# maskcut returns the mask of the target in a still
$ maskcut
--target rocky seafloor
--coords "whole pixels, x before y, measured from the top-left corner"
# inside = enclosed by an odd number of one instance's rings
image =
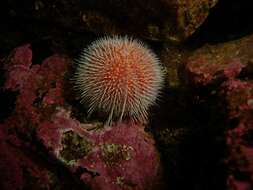
[[[253,15],[249,2],[232,0],[168,0],[90,1],[67,1],[63,0],[55,1],[40,0],[23,2],[6,0],[0,5],[0,19],[1,23],[0,42],[1,83],[0,94],[1,109],[0,116],[0,190],[63,189],[119,190],[123,189],[148,190],[156,189],[183,190],[249,190],[253,189],[253,42],[253,26],[250,20]],[[149,122],[145,125],[126,120],[114,123],[109,127],[103,126],[103,118],[99,113],[87,118],[87,109],[79,101],[75,93],[71,79],[75,68],[73,61],[82,49],[98,38],[107,35],[127,35],[144,41],[158,56],[166,73],[166,81],[158,102],[149,111]]]

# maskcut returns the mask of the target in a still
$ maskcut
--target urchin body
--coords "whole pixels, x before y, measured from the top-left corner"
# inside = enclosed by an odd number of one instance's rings
[[[153,52],[140,42],[126,37],[106,37],[95,41],[82,52],[80,57],[77,61],[78,63],[74,79],[75,79],[75,86],[81,94],[81,102],[87,104],[89,109],[88,112],[91,113],[95,110],[104,112],[108,114],[108,124],[110,124],[112,120],[116,119],[120,120],[124,117],[128,117],[136,121],[145,122],[148,114],[148,109],[155,101],[161,88],[163,76],[159,60]]]

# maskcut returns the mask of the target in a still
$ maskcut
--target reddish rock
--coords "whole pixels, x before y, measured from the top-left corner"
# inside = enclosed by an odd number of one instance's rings
[[[50,110],[54,109],[63,102],[61,94],[63,81],[62,78],[69,60],[63,56],[56,55],[52,56],[46,60],[40,65],[32,65],[32,53],[31,46],[29,44],[16,48],[5,61],[4,67],[6,80],[4,86],[5,91],[6,90],[19,92],[16,98],[15,107],[10,117],[8,117],[0,127],[0,145],[1,149],[0,156],[0,167],[1,171],[0,180],[0,189],[52,189],[57,182],[59,188],[61,188],[57,176],[45,167],[47,162],[43,163],[39,155],[42,150],[38,150],[35,144],[38,144],[37,140],[33,138],[35,129],[42,119],[47,117]],[[56,87],[51,84],[56,82]],[[42,103],[42,99],[45,101]]]
[[[249,36],[241,39],[221,44],[215,45],[205,45],[195,51],[187,58],[186,65],[186,70],[189,76],[190,81],[195,84],[200,85],[204,85],[212,83],[218,80],[225,80],[225,78],[233,78],[237,76],[241,71],[245,67],[252,67],[252,60],[253,56],[252,52],[250,48],[253,44],[253,36]]]
[[[129,123],[118,123],[111,127],[100,128],[96,129],[97,125],[82,124],[69,116],[70,112],[66,112],[66,110],[59,110],[52,119],[52,123],[42,123],[39,129],[38,135],[52,152],[60,159],[70,166],[74,172],[81,169],[84,171],[81,176],[81,179],[86,183],[90,185],[92,189],[120,189],[124,188],[145,189],[153,189],[158,188],[161,183],[161,167],[158,154],[154,146],[154,141],[149,135],[144,132],[144,127]],[[94,129],[89,131],[90,127],[94,127]]]
[[[249,182],[245,181],[236,180],[233,176],[229,176],[228,179],[228,184],[229,190],[250,190],[252,186],[251,185]]]
[[[49,189],[53,185],[51,179],[52,174],[38,162],[34,158],[34,157],[29,154],[29,150],[21,150],[26,148],[21,140],[14,134],[9,132],[4,125],[0,125],[0,171],[1,169],[0,178],[0,187],[2,190],[15,189]]]
[[[30,70],[30,67],[32,63],[32,52],[30,49],[30,45],[25,45],[23,46],[15,49],[14,51],[7,60],[8,64],[5,65],[6,73],[6,77],[5,88],[7,89],[16,90],[21,89],[25,85],[24,83],[30,75],[34,72]]]
[[[225,95],[225,98],[228,103],[228,109],[229,113],[228,113],[230,118],[240,118],[240,119],[245,117],[248,115],[250,115],[253,110],[252,102],[253,100],[253,82],[251,81],[245,81],[233,79],[232,79],[225,82],[221,85],[221,91],[222,95]]]
[[[24,46],[17,48],[13,51],[11,55],[6,61],[5,67],[6,71],[5,75],[6,77],[6,81],[4,87],[6,89],[20,92],[17,97],[16,104],[15,113],[18,117],[23,116],[22,121],[26,119],[32,122],[32,125],[38,125],[40,117],[42,117],[53,109],[55,109],[57,105],[63,105],[62,90],[63,86],[63,82],[62,78],[67,67],[70,61],[69,59],[63,56],[58,55],[54,55],[48,58],[40,65],[32,65],[32,50],[30,49],[30,45],[24,45]]]
[[[203,47],[196,51],[188,60],[186,65],[186,69],[189,75],[189,79],[192,84],[199,86],[205,86],[208,84],[215,84],[213,91],[218,92],[221,101],[226,101],[227,119],[230,120],[236,121],[236,124],[230,126],[226,132],[226,140],[228,151],[228,157],[225,162],[229,168],[229,175],[227,179],[228,189],[233,190],[240,190],[253,189],[253,145],[252,141],[253,123],[253,83],[251,73],[253,55],[250,47],[253,45],[253,36],[249,36],[242,39],[218,45],[209,46],[209,45]],[[219,80],[219,84],[215,82]]]
[[[225,95],[226,100],[228,104],[229,116],[230,118],[237,119],[239,123],[233,128],[228,129],[227,134],[227,143],[229,150],[230,155],[226,161],[229,165],[231,173],[231,175],[228,179],[228,186],[233,190],[241,190],[252,189],[253,187],[253,144],[251,139],[253,130],[253,107],[251,103],[253,99],[253,81],[230,80],[226,82],[222,85],[222,95]]]
[[[46,189],[52,189],[49,177],[49,172],[38,163],[38,159],[31,159],[34,157],[44,160],[40,156],[41,149],[44,145],[49,155],[56,158],[60,163],[64,163],[69,170],[74,176],[78,173],[84,189],[84,184],[88,184],[93,189],[120,189],[124,188],[143,189],[155,189],[159,187],[161,183],[161,164],[159,159],[159,155],[154,146],[154,141],[151,136],[144,132],[144,127],[129,123],[121,123],[109,128],[80,122],[73,116],[73,106],[67,103],[65,96],[72,90],[70,89],[65,93],[66,86],[68,82],[65,79],[69,67],[70,59],[62,55],[53,55],[43,61],[40,65],[32,64],[32,51],[30,45],[26,45],[16,48],[5,62],[6,78],[5,89],[18,92],[14,110],[10,117],[6,119],[0,130],[1,139],[0,143],[1,149],[0,162],[1,176],[5,181],[2,189],[8,189],[13,182],[14,188],[24,188],[31,183],[24,178],[25,172],[22,167],[27,168],[28,174],[37,180],[32,184],[39,185],[44,184]],[[33,142],[42,142],[42,147],[33,145]]]

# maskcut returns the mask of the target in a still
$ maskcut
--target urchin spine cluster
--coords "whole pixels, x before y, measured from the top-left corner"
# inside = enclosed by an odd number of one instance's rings
[[[77,64],[77,67],[74,78],[75,84],[75,88],[80,92],[81,102],[88,106],[88,112],[91,113],[96,110],[104,112],[108,114],[107,124],[111,124],[112,120],[117,119],[121,121],[124,116],[129,117],[135,121],[146,122],[148,113],[147,112],[150,105],[154,104],[162,86],[163,74],[161,67],[160,62],[154,53],[141,42],[127,37],[106,37],[96,40],[92,44],[82,51],[80,57],[76,60]]]

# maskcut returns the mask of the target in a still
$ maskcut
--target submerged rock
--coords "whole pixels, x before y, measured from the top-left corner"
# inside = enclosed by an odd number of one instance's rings
[[[215,94],[219,97],[219,101],[225,103],[225,107],[227,119],[230,125],[224,128],[226,136],[226,143],[228,151],[228,155],[225,161],[226,164],[229,169],[227,179],[227,188],[231,190],[244,190],[253,188],[253,164],[252,160],[253,146],[251,138],[253,129],[253,92],[252,69],[252,63],[253,53],[251,48],[253,44],[253,35],[234,41],[217,45],[206,45],[195,52],[188,60],[186,66],[186,70],[189,76],[189,80],[194,86],[211,89],[210,93]]]
[[[118,123],[111,127],[98,128],[95,124],[82,124],[70,117],[69,113],[62,109],[53,117],[51,122],[42,123],[38,130],[38,135],[43,141],[47,148],[52,151],[54,155],[65,163],[71,168],[73,172],[79,172],[81,179],[93,189],[123,189],[127,188],[142,189],[156,189],[162,184],[161,177],[161,167],[158,152],[155,150],[153,138],[144,132],[144,127],[129,123]]]
[[[72,1],[70,2],[65,0],[54,2],[48,2],[45,0],[37,0],[33,3],[29,2],[24,5],[26,11],[13,8],[12,14],[29,17],[60,24],[66,27],[70,27],[75,30],[82,31],[91,31],[96,33],[109,35],[116,34],[129,34],[153,40],[164,40],[176,42],[180,42],[183,41],[194,33],[197,28],[202,24],[208,15],[210,10],[219,0],[145,0],[123,0],[119,1],[115,0],[100,0]],[[19,3],[14,1],[11,5]]]
[[[15,180],[15,187],[20,188],[25,188],[31,182],[24,178],[25,172],[22,168],[25,167],[29,174],[35,178],[35,184],[42,184],[48,189],[54,189],[52,185],[53,183],[57,188],[70,189],[68,185],[75,184],[72,189],[87,189],[87,185],[94,189],[156,189],[160,187],[162,183],[161,165],[158,153],[154,145],[154,141],[152,137],[144,131],[144,126],[131,123],[118,123],[111,127],[106,127],[100,126],[95,123],[82,123],[76,117],[76,110],[78,106],[72,105],[68,99],[72,98],[70,83],[65,79],[68,77],[71,60],[63,55],[53,55],[47,58],[40,64],[32,64],[32,51],[30,45],[25,45],[15,49],[5,61],[4,65],[6,80],[4,88],[9,91],[15,91],[17,94],[15,106],[13,113],[5,121],[1,126],[0,131],[1,139],[0,143],[1,149],[0,166],[1,170],[6,172],[1,172],[1,178],[6,180],[0,189],[8,189]],[[50,181],[48,171],[44,167],[50,170],[61,170],[65,171],[64,178],[68,178],[63,185],[59,185],[56,181]],[[54,178],[57,178],[59,174],[52,171]],[[12,176],[12,171],[15,171],[14,176]]]
[[[191,82],[197,85],[205,85],[213,83],[218,81],[222,81],[228,78],[232,78],[236,77],[240,74],[243,69],[243,73],[246,71],[251,71],[253,54],[250,48],[253,44],[253,36],[244,37],[244,38],[228,42],[215,45],[211,45],[207,44],[193,52],[191,56],[187,59],[186,70]],[[243,68],[247,66],[244,70]]]
[[[227,145],[229,149],[229,156],[226,161],[229,166],[230,170],[228,180],[228,185],[229,189],[236,190],[245,190],[253,188],[253,145],[252,141],[253,123],[253,81],[251,80],[243,81],[234,79],[226,82],[222,85],[223,90],[221,94],[224,96],[228,104],[227,106],[228,110],[229,117],[237,121],[237,124],[233,126],[235,128],[229,128],[227,132]]]
[[[0,176],[0,188],[4,190],[11,189],[50,189],[55,182],[51,181],[54,175],[50,171],[37,161],[33,156],[29,155],[29,150],[21,150],[27,147],[21,143],[25,143],[19,139],[14,135],[7,131],[6,126],[0,125],[0,167],[1,171]]]

